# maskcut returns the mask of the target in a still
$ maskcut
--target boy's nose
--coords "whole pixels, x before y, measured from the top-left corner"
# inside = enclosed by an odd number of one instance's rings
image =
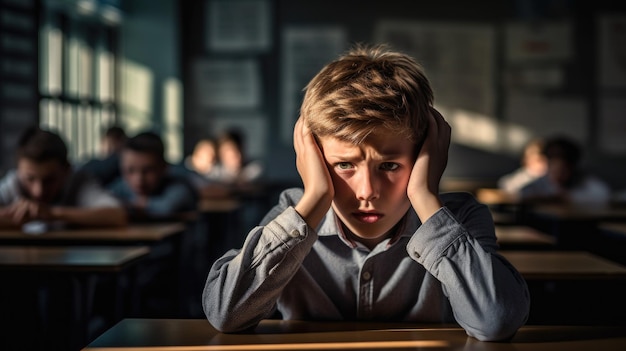
[[[34,182],[30,188],[31,196],[32,198],[36,200],[40,200],[42,197],[44,188],[42,182]]]
[[[375,176],[371,171],[367,170],[363,170],[358,180],[359,182],[357,189],[356,195],[359,200],[370,201],[377,198],[379,193],[378,188],[378,182]]]

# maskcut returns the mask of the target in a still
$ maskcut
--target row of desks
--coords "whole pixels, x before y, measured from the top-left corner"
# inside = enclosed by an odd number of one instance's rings
[[[143,296],[140,292],[143,284],[156,277],[169,279],[164,284],[170,285],[172,300],[179,297],[179,273],[183,269],[181,256],[184,237],[188,228],[185,223],[155,223],[129,226],[125,228],[101,228],[56,230],[38,235],[26,234],[18,230],[0,230],[0,276],[10,289],[3,289],[1,302],[4,313],[0,318],[3,330],[8,333],[0,341],[0,346],[15,347],[21,344],[26,349],[78,349],[109,326],[125,317],[140,313]],[[106,303],[100,317],[95,310],[100,300]]]

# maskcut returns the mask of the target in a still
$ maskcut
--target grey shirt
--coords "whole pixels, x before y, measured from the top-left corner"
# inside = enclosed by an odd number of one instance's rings
[[[217,329],[227,332],[240,331],[254,326],[278,310],[284,319],[325,320],[365,320],[425,322],[457,322],[472,336],[482,340],[497,340],[512,336],[526,321],[529,309],[529,294],[525,281],[515,269],[498,253],[492,218],[488,209],[469,194],[461,193],[442,194],[443,207],[422,225],[412,207],[407,213],[398,235],[381,242],[371,251],[361,244],[349,241],[342,233],[339,220],[331,207],[317,230],[311,229],[293,208],[302,195],[302,189],[289,189],[282,193],[278,204],[266,216],[260,225],[251,230],[240,250],[230,250],[215,262],[209,273],[203,295],[203,308],[208,319]]]

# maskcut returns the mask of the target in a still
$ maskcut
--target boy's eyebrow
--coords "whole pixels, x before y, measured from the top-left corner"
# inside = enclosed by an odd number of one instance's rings
[[[404,155],[406,153],[401,150],[396,149],[398,148],[391,148],[387,149],[380,150],[376,153],[383,158],[387,159],[390,158],[396,158]],[[343,160],[358,159],[362,157],[361,152],[356,152],[351,154],[347,153],[337,154],[327,154],[326,156],[330,158],[342,159]]]

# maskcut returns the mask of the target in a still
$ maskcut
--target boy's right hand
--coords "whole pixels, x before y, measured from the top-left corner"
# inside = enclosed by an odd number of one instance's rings
[[[296,154],[296,164],[298,172],[303,182],[304,188],[304,195],[295,208],[310,227],[316,228],[330,207],[334,196],[334,189],[331,177],[321,150],[309,128],[305,124],[301,116],[296,123],[294,129],[294,147]]]

